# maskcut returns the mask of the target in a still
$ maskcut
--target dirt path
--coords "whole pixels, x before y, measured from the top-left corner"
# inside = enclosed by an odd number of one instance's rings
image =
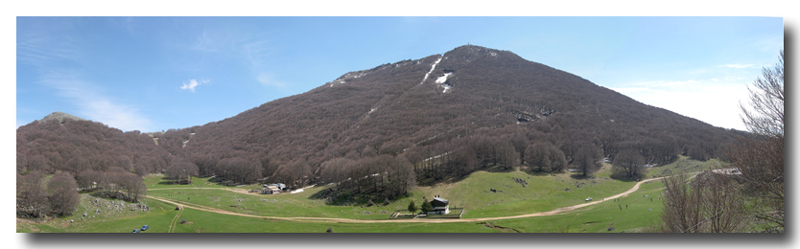
[[[177,226],[178,220],[182,214],[185,208],[186,207],[180,204],[176,204],[179,208],[179,210],[175,217],[171,220],[170,225],[168,231],[168,233],[173,233],[175,229]]]
[[[197,187],[179,187],[177,188],[166,188],[152,189],[148,189],[148,191],[172,190],[221,190],[233,192],[242,194],[246,194],[260,196],[262,195],[256,192],[248,192],[248,190],[244,189],[227,188],[211,187],[206,188],[206,187],[199,188]]]
[[[303,217],[283,217],[246,214],[189,203],[181,201],[166,199],[161,197],[149,196],[145,197],[180,206],[197,210],[222,214],[256,218],[282,220],[313,222],[326,222],[349,223],[441,223],[464,222],[474,222],[510,219],[556,215],[584,207],[598,204],[603,202],[607,199],[613,199],[626,196],[638,190],[641,184],[648,182],[662,179],[663,177],[640,181],[631,188],[624,192],[619,194],[604,198],[599,201],[588,202],[576,205],[559,208],[554,210],[513,216],[459,219],[405,219],[383,220],[364,220],[344,218]]]

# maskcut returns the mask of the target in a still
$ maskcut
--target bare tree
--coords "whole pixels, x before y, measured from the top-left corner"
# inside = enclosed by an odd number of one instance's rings
[[[675,233],[725,233],[740,232],[746,215],[743,211],[744,198],[739,188],[739,184],[728,175],[717,174],[706,171],[691,179],[685,172],[662,180],[666,189],[663,193],[664,198],[663,207],[664,212],[661,217],[664,222],[664,232]]]
[[[17,216],[20,217],[30,216],[35,217],[41,217],[49,213],[50,206],[47,199],[46,193],[43,187],[44,174],[38,171],[34,171],[24,176],[17,174]]]
[[[690,188],[690,185],[687,183],[689,179],[687,174],[683,172],[672,177],[664,178],[663,182],[665,186],[663,206],[664,204],[663,212],[661,216],[665,226],[665,232],[674,233],[694,233],[700,231],[698,225],[701,221],[700,200],[702,196],[701,188]]]
[[[601,152],[593,145],[589,143],[582,143],[576,152],[573,161],[573,165],[582,171],[582,176],[585,177],[589,176],[590,173],[595,171],[601,167],[599,161],[602,157]]]
[[[77,190],[78,185],[73,177],[69,173],[62,171],[57,171],[48,182],[47,187],[49,193],[48,198],[51,208],[51,212],[61,215],[68,215],[75,211],[80,200]]]
[[[190,162],[186,160],[180,160],[173,162],[173,164],[166,169],[166,175],[171,178],[181,181],[185,179],[188,180],[192,176],[197,176],[199,172],[198,168],[195,164]]]
[[[619,174],[614,174],[615,178],[621,178],[628,179],[637,178],[641,177],[642,169],[644,165],[644,159],[639,153],[639,152],[633,149],[625,149],[617,154],[613,161],[613,166],[625,175]]]
[[[550,142],[541,142],[530,146],[526,149],[528,157],[529,170],[539,172],[560,172],[566,167],[566,160],[563,152],[562,152]]]
[[[143,181],[143,180],[140,176],[133,174],[129,173],[121,176],[118,183],[122,189],[124,189],[127,197],[131,199],[128,199],[133,202],[137,202],[139,196],[146,194],[146,186]]]
[[[752,110],[748,109],[744,105],[740,105],[743,115],[742,119],[749,131],[762,136],[779,138],[783,138],[784,134],[784,51],[782,49],[780,53],[779,63],[772,69],[764,68],[762,71],[762,78],[757,79],[754,83],[755,89],[747,87],[750,92],[750,106]]]
[[[784,227],[784,109],[784,53],[781,49],[779,63],[772,69],[763,69],[762,76],[754,82],[754,88],[750,88],[751,110],[742,105],[743,114],[742,119],[749,131],[755,134],[755,137],[742,137],[727,153],[728,158],[732,161],[733,165],[741,171],[742,177],[751,188],[758,191],[756,195],[758,204],[769,208],[765,209],[755,209],[756,217],[774,224],[781,232]]]
[[[745,214],[743,206],[745,202],[742,192],[739,188],[739,184],[728,175],[705,173],[702,182],[706,193],[704,198],[701,199],[701,204],[703,209],[710,218],[707,223],[707,231],[713,233],[725,233],[738,232],[741,225],[743,224]]]

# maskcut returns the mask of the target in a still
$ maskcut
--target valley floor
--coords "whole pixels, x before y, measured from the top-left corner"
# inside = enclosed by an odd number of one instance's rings
[[[81,206],[73,215],[39,222],[18,219],[16,231],[24,233],[66,232],[71,233],[127,233],[146,224],[151,226],[147,233],[323,233],[329,228],[336,233],[425,233],[436,232],[459,233],[513,232],[540,233],[569,232],[636,232],[660,222],[662,185],[658,178],[650,178],[639,182],[608,179],[609,168],[604,167],[594,178],[576,179],[567,174],[545,175],[529,175],[520,171],[499,173],[476,172],[460,182],[417,188],[409,197],[396,200],[388,205],[362,206],[333,206],[309,197],[325,187],[317,187],[295,194],[262,195],[246,191],[260,186],[225,187],[210,182],[205,178],[196,178],[191,186],[167,185],[158,174],[145,177],[148,188],[147,198],[142,198],[142,203],[149,207],[149,211],[130,211],[129,203],[119,203],[82,194]],[[403,212],[411,199],[420,204],[423,196],[438,195],[451,201],[451,205],[467,210],[461,219],[389,219],[394,211]],[[671,167],[695,171],[719,166],[718,162],[695,162],[684,158],[670,165],[651,169],[652,176]],[[524,187],[512,179],[522,178],[531,183]],[[585,197],[592,197],[594,201],[586,202]],[[499,191],[489,191],[490,187]]]

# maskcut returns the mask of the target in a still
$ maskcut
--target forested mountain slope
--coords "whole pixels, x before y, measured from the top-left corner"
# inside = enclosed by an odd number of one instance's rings
[[[273,101],[224,120],[164,134],[165,139],[173,139],[169,151],[191,158],[205,174],[211,174],[219,161],[225,158],[240,157],[262,166],[261,175],[288,178],[314,173],[321,177],[319,169],[332,159],[341,158],[356,161],[381,155],[401,156],[419,169],[419,164],[427,159],[445,154],[452,160],[461,160],[460,167],[470,164],[495,165],[498,157],[514,155],[517,159],[507,164],[524,164],[526,149],[535,143],[545,143],[562,151],[568,163],[572,163],[581,146],[596,150],[611,159],[622,148],[635,147],[652,163],[667,162],[679,154],[691,153],[700,159],[718,155],[722,145],[732,141],[733,133],[663,109],[642,104],[625,96],[576,76],[544,65],[526,60],[510,52],[468,45],[457,48],[444,54],[386,64],[367,70],[351,72],[308,92]],[[457,155],[472,154],[474,158],[451,158]],[[190,132],[194,134],[184,148],[180,142],[186,141]],[[498,148],[513,149],[507,153]],[[434,173],[416,178],[432,177]]]
[[[31,155],[47,155],[45,150],[29,143],[37,139],[28,134],[33,127],[55,131],[62,136],[75,136],[47,140],[59,142],[82,152],[89,146],[118,146],[112,141],[122,141],[119,146],[136,147],[120,154],[132,161],[132,171],[160,171],[176,162],[189,162],[198,166],[200,175],[216,175],[236,181],[250,182],[269,176],[271,181],[283,181],[292,186],[314,183],[339,183],[340,188],[393,196],[415,183],[434,182],[464,175],[478,169],[506,170],[520,165],[532,172],[563,171],[567,166],[590,171],[592,164],[605,157],[611,160],[623,149],[635,149],[649,164],[666,163],[682,153],[701,159],[720,156],[724,146],[733,141],[734,133],[663,109],[646,105],[572,74],[524,59],[510,52],[466,45],[440,55],[381,65],[371,69],[347,73],[308,92],[272,101],[218,122],[155,134],[157,146],[148,136],[110,131],[106,134],[74,131],[73,125],[97,126],[89,121],[48,122],[31,124],[18,129],[18,154],[30,162]],[[104,158],[91,165],[99,165],[114,160]],[[63,162],[49,159],[51,166]],[[100,155],[110,151],[95,149]],[[389,187],[400,184],[402,188]]]

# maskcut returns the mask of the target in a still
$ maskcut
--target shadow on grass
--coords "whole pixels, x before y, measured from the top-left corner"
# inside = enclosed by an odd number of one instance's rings
[[[585,175],[581,174],[571,174],[570,176],[572,179],[581,180],[591,179],[595,177],[594,176],[589,174]]]

